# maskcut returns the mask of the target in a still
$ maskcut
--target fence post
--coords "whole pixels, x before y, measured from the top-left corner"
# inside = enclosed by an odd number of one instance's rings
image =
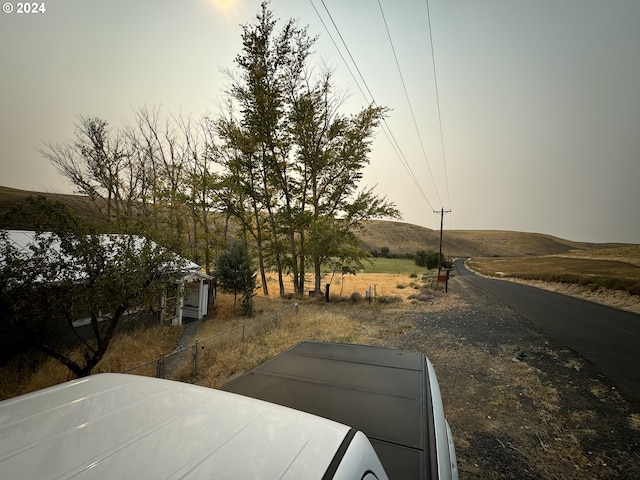
[[[165,378],[165,359],[163,354],[161,354],[157,361],[156,370],[156,377],[159,378]]]
[[[299,303],[297,302],[294,303],[295,310],[296,316],[299,312]]]
[[[245,324],[242,324],[242,342],[246,341],[245,340]]]
[[[194,347],[192,355],[192,374],[194,378],[197,374],[197,367],[198,347],[198,341],[196,338],[194,345]]]

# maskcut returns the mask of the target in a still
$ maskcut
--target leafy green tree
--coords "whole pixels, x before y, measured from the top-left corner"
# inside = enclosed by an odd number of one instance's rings
[[[433,267],[429,267],[429,252],[425,250],[418,250],[415,255],[414,258],[414,262],[417,266],[427,268],[431,268]]]
[[[59,204],[50,204],[41,200],[40,205],[48,214],[41,224],[46,230],[37,231],[28,248],[20,248],[12,243],[6,230],[0,230],[0,321],[3,328],[19,329],[33,347],[62,363],[77,377],[88,376],[107,351],[111,341],[125,318],[132,319],[154,307],[159,307],[161,296],[168,286],[178,281],[184,268],[183,261],[169,250],[141,236],[128,234],[111,235],[99,233]],[[54,334],[62,325],[74,334],[81,350],[81,356],[73,356],[58,341]],[[87,320],[89,328],[81,329],[77,322],[82,319]]]
[[[436,251],[432,251],[420,250],[416,252],[414,257],[414,261],[417,266],[424,267],[430,269],[436,269],[438,266],[438,259],[439,253]],[[450,262],[447,262],[443,255],[441,259],[440,265],[445,268],[451,266]]]
[[[251,316],[253,313],[253,296],[255,295],[256,281],[256,273],[247,250],[246,244],[238,242],[227,249],[223,251],[218,255],[216,263],[216,268],[213,274],[217,287],[224,291],[229,292],[234,294],[234,308],[237,301],[237,295],[241,294],[241,304],[244,315]]]
[[[277,272],[281,297],[285,294],[283,277],[286,261],[284,257],[287,250],[296,258],[294,233],[292,227],[294,186],[291,182],[291,159],[289,154],[291,145],[286,126],[288,105],[284,93],[285,80],[290,73],[299,69],[307,55],[310,45],[304,30],[297,28],[291,19],[279,33],[275,32],[276,21],[267,6],[268,2],[263,2],[255,24],[244,25],[242,36],[243,49],[235,60],[239,70],[237,75],[229,74],[231,86],[228,92],[229,98],[238,108],[238,114],[222,122],[219,132],[231,150],[241,155],[236,156],[245,167],[233,172],[252,175],[254,179],[238,182],[238,186],[253,183],[255,189],[242,191],[251,206],[242,210],[248,212],[260,208],[260,216],[265,217],[269,233],[269,249]],[[259,218],[255,223],[257,228],[260,224]]]
[[[338,111],[341,101],[335,94],[331,73],[325,71],[318,77],[313,77],[309,61],[315,39],[310,36],[291,19],[276,33],[276,21],[265,0],[256,18],[256,23],[243,26],[243,49],[235,59],[239,70],[235,75],[230,73],[231,87],[228,91],[229,114],[218,122],[218,133],[225,152],[221,155],[234,199],[234,210],[258,243],[258,257],[268,256],[278,273],[280,295],[284,296],[283,272],[289,272],[293,275],[295,293],[303,293],[307,264],[314,269],[316,290],[320,290],[322,258],[344,257],[346,251],[354,252],[356,262],[362,253],[351,247],[352,236],[363,220],[388,216],[399,217],[399,213],[392,204],[368,190],[359,191],[359,183],[368,164],[373,133],[388,110],[370,105],[354,115],[340,115]],[[328,223],[334,236],[330,241],[317,227]]]

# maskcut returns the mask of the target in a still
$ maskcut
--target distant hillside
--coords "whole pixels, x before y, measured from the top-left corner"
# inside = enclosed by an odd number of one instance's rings
[[[453,257],[550,255],[566,253],[577,250],[588,250],[620,247],[626,244],[597,244],[571,241],[544,234],[507,231],[485,230],[444,230],[443,235],[443,254]],[[368,222],[360,235],[364,246],[369,250],[379,250],[384,246],[390,247],[390,253],[415,253],[418,249],[439,250],[439,231],[401,222],[374,220]]]
[[[488,230],[445,230],[443,238],[443,253],[450,257],[547,255],[567,253],[578,250],[582,251],[629,246],[626,244],[598,244],[575,242],[544,234]],[[414,253],[419,250],[439,250],[439,231],[401,222],[372,220],[365,223],[363,230],[359,233],[364,248],[371,251],[389,247],[391,253],[401,254]],[[94,210],[89,199],[83,196],[33,192],[0,186],[0,216],[11,207],[18,204],[31,195],[40,194],[67,204],[79,215],[93,215]],[[5,225],[4,228],[31,229],[28,219],[21,219],[19,224]]]
[[[16,206],[25,201],[28,197],[36,195],[41,195],[50,200],[59,201],[65,204],[76,214],[80,216],[87,216],[94,215],[94,210],[91,202],[88,197],[77,195],[49,193],[28,191],[0,186],[0,218],[11,208]],[[0,227],[15,229],[31,230],[35,228],[29,218],[18,219],[13,225],[0,225]]]

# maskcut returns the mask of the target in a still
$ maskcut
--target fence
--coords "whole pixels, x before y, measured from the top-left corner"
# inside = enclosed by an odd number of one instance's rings
[[[299,306],[297,302],[280,309],[253,319],[234,327],[202,340],[196,339],[194,343],[177,349],[170,354],[162,355],[157,359],[122,371],[122,373],[150,376],[187,382],[194,382],[198,377],[199,371],[214,364],[218,359],[218,354],[229,348],[237,347],[249,339],[279,326],[282,320],[298,314]]]

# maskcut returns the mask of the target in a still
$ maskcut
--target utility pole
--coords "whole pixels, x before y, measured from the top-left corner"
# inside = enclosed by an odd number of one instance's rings
[[[446,211],[445,212],[443,208],[439,212],[435,210],[434,211],[435,214],[440,214],[441,218],[440,237],[439,251],[438,264],[438,278],[436,284],[437,285],[440,280],[441,264],[442,250],[443,228],[443,222],[444,214],[449,212],[450,214],[451,210]]]

